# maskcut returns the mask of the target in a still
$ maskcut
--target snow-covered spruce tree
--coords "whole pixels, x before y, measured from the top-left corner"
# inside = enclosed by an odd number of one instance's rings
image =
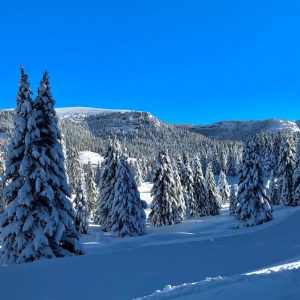
[[[104,157],[104,161],[102,165],[102,170],[100,184],[100,191],[97,203],[97,207],[94,220],[97,224],[101,225],[101,229],[104,231],[111,231],[111,213],[112,205],[114,197],[116,180],[117,180],[116,173],[118,165],[120,154],[120,147],[118,143],[113,144],[109,146]]]
[[[54,102],[51,95],[47,72],[45,73],[40,85],[37,98],[34,104],[34,110],[30,109],[29,114],[29,102],[26,106],[28,112],[27,123],[23,124],[27,130],[24,140],[24,154],[20,167],[20,172],[23,184],[19,189],[16,203],[9,202],[4,214],[4,226],[3,230],[4,240],[2,255],[3,260],[10,263],[17,263],[28,262],[45,258],[59,257],[84,253],[79,242],[79,237],[74,225],[75,212],[69,199],[70,192],[64,168],[64,159],[60,142],[60,137],[54,107]]]
[[[293,205],[293,175],[295,159],[295,147],[293,143],[289,137],[285,136],[282,141],[280,148],[278,168],[278,187],[280,195],[280,201],[283,205],[288,206]]]
[[[97,190],[95,182],[95,177],[93,169],[90,160],[87,165],[87,169],[85,178],[86,190],[86,194],[88,206],[89,217],[90,219],[94,219],[97,203],[97,196],[98,198]]]
[[[25,138],[28,137],[27,122],[32,109],[31,91],[27,76],[24,72],[23,68],[21,66],[21,76],[16,101],[16,106],[14,120],[14,130],[11,141],[9,145],[5,163],[5,173],[2,179],[4,187],[3,192],[2,207],[5,209],[1,215],[0,221],[3,243],[1,251],[1,260],[5,263],[14,263],[19,262],[20,255],[24,249],[24,243],[21,243],[24,233],[23,227],[26,220],[23,216],[19,216],[18,212],[22,210],[25,206],[23,198],[20,202],[19,191],[24,185],[24,177],[20,170],[21,165],[24,158],[26,149]]]
[[[0,215],[1,217],[1,213],[4,211],[5,205],[3,196],[4,182],[4,159],[2,155],[0,155]]]
[[[259,146],[256,140],[251,140],[246,142],[244,147],[242,163],[240,168],[239,177],[237,201],[238,203],[235,214],[240,226],[255,226],[270,221],[272,218],[272,209],[266,195],[263,179],[263,172],[258,151],[259,150]]]
[[[176,224],[181,222],[182,218],[179,205],[179,201],[177,193],[178,191],[178,186],[174,179],[174,174],[171,161],[166,151],[161,151],[158,156],[155,167],[153,181],[153,186],[151,192],[153,199],[151,205],[151,211],[149,215],[149,223],[154,226],[162,226]]]
[[[101,175],[101,165],[99,161],[96,168],[95,177],[95,182],[97,187],[101,186],[100,185]]]
[[[194,196],[198,207],[197,212],[198,210],[198,216],[205,216],[209,214],[210,212],[210,207],[206,191],[206,182],[204,177],[200,160],[197,156],[194,163]]]
[[[300,205],[300,143],[298,139],[296,154],[295,163],[293,174],[293,205],[297,206]]]
[[[207,167],[206,174],[206,196],[208,200],[209,206],[209,214],[212,215],[218,215],[220,214],[221,206],[221,202],[215,182],[215,178],[212,169],[212,165],[209,163]]]
[[[79,160],[79,154],[77,150],[74,148],[70,147],[67,149],[66,156],[66,169],[70,186],[72,194],[76,193],[76,189],[79,181],[80,180],[83,173],[83,170],[81,164]]]
[[[78,180],[76,188],[76,196],[75,196],[73,204],[76,211],[76,216],[75,223],[77,231],[81,234],[88,234],[89,230],[88,213],[88,207],[85,190],[84,189],[84,180],[83,178]]]
[[[218,184],[218,189],[222,205],[229,202],[230,194],[230,186],[228,185],[225,173],[222,170],[220,173]]]
[[[127,157],[122,154],[118,161],[118,165],[116,173],[116,183],[114,189],[114,197],[112,205],[111,218],[111,234],[117,237],[136,236],[143,235],[146,230],[146,217],[140,197],[140,196],[135,179],[130,167]]]
[[[237,204],[238,206],[237,200],[238,186],[236,185],[231,185],[230,190],[229,208],[229,214],[232,216],[234,216],[236,212]]]
[[[280,203],[280,195],[279,193],[277,181],[274,175],[274,173],[272,169],[269,185],[268,192],[268,197],[270,201],[273,205],[279,205]]]
[[[137,185],[139,186],[141,184],[142,180],[142,178],[141,173],[139,167],[139,163],[135,160],[130,160],[129,163],[131,170],[132,173],[135,179]]]
[[[176,196],[177,203],[177,207],[181,221],[185,219],[186,217],[186,210],[184,197],[183,192],[183,188],[181,184],[181,181],[177,167],[175,162],[174,161],[170,163],[172,163],[173,175],[174,180],[177,191],[176,193],[177,197]]]
[[[184,166],[182,166],[182,175],[181,180],[183,188],[183,193],[185,202],[186,210],[186,216],[189,218],[193,218],[198,216],[199,215],[197,202],[195,199],[194,190],[194,181],[193,174],[188,157],[184,154],[183,163],[184,161]]]

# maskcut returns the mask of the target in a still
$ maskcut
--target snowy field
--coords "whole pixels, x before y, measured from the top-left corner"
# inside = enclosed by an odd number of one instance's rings
[[[293,208],[276,207],[273,221],[263,225],[250,228],[236,229],[234,219],[228,215],[228,207],[224,206],[220,216],[210,217],[185,221],[178,225],[156,228],[148,227],[146,236],[126,238],[114,238],[100,232],[99,227],[91,225],[91,233],[80,238],[86,249],[86,256],[47,260],[25,264],[0,267],[0,300],[47,300],[76,299],[99,300],[144,298],[149,299],[242,299],[269,299],[299,299],[300,287],[300,273],[298,260],[300,253],[300,235],[296,232],[300,225],[300,207]],[[145,182],[140,188],[141,196],[147,203],[151,202],[150,192],[151,184]]]

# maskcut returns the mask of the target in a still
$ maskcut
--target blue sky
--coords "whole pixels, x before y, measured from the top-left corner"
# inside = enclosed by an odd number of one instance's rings
[[[130,109],[148,111],[167,122],[204,123],[229,119],[250,119],[279,118],[300,119],[300,1],[251,1],[153,0],[87,1],[67,0],[35,1],[8,0],[0,2],[0,108],[13,107],[19,78],[19,64],[23,65],[29,76],[32,88],[35,93],[44,68],[49,71],[53,94],[58,106],[85,106]]]

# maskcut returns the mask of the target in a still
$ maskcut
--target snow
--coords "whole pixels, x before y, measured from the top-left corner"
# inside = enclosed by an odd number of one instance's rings
[[[274,210],[274,219],[266,224],[249,228],[235,229],[236,222],[228,214],[228,208],[225,204],[220,215],[188,220],[175,225],[156,228],[147,226],[147,234],[139,237],[115,238],[106,233],[102,233],[97,225],[91,225],[91,233],[80,238],[88,254],[84,256],[46,260],[25,264],[0,267],[0,298],[13,300],[26,299],[36,300],[61,299],[87,300],[110,299],[131,299],[151,295],[150,299],[182,299],[186,300],[201,299],[271,299],[299,299],[299,275],[300,235],[296,232],[300,224],[300,207],[286,207],[276,206]],[[151,202],[150,192],[151,183],[143,183],[140,188],[141,198],[147,202]],[[158,290],[162,290],[167,286],[163,292],[152,293]]]
[[[57,115],[60,117],[64,118],[76,116],[77,117],[82,116],[80,117],[85,117],[91,115],[105,114],[116,113],[122,113],[131,112],[131,110],[120,110],[95,108],[87,107],[64,107],[62,108],[56,108]]]
[[[295,262],[283,264],[273,267],[262,269],[255,272],[239,275],[224,277],[219,276],[214,278],[208,278],[199,282],[187,283],[177,286],[173,286],[169,285],[165,286],[163,290],[159,290],[148,296],[137,298],[146,300],[165,299],[198,300],[199,299],[210,300],[238,299],[240,295],[243,300],[262,299],[286,299],[287,295],[289,299],[299,299],[300,265],[300,257]]]
[[[104,157],[97,153],[89,151],[80,151],[79,154],[79,156],[81,164],[86,165],[87,165],[89,161],[91,162],[92,166],[96,167],[98,163],[102,163],[104,159]]]

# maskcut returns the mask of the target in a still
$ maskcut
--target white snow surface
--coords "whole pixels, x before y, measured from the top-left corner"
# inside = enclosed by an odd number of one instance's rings
[[[79,153],[79,157],[81,164],[85,165],[88,164],[89,160],[91,162],[92,166],[97,166],[98,162],[99,163],[101,164],[104,159],[104,157],[97,153],[89,151],[80,151]]]
[[[90,115],[104,114],[117,113],[122,113],[131,112],[131,110],[127,110],[109,109],[94,108],[88,107],[64,107],[62,108],[56,108],[57,115],[60,117],[80,116],[84,116],[83,117]]]
[[[86,250],[86,256],[81,256],[39,261],[25,264],[0,267],[0,299],[20,300],[25,299],[35,300],[64,299],[82,300],[117,299],[132,299],[146,296],[146,299],[182,299],[186,300],[199,299],[299,299],[300,289],[299,281],[300,277],[300,236],[297,230],[300,224],[300,207],[274,207],[274,220],[256,227],[236,229],[234,218],[228,215],[228,207],[224,205],[221,215],[188,220],[176,225],[156,228],[147,226],[147,234],[139,237],[113,238],[107,233],[102,233],[96,225],[91,224],[91,234],[82,236],[81,240]],[[149,194],[152,184],[144,182],[140,188],[141,197],[149,204],[152,200]]]

